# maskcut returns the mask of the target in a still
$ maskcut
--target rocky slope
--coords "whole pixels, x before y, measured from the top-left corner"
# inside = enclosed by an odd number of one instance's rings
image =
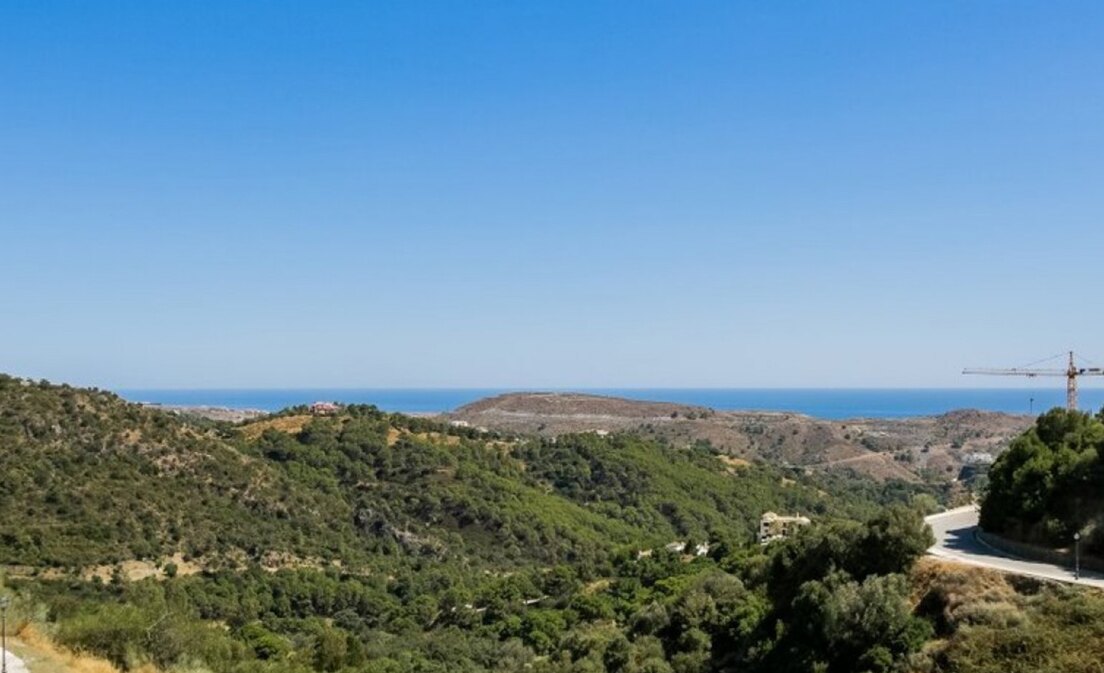
[[[867,419],[825,420],[794,413],[724,412],[700,407],[658,402],[647,402],[572,393],[517,393],[488,398],[462,407],[446,416],[451,422],[507,432],[553,436],[577,432],[633,432],[683,445],[706,441],[734,457],[813,469],[848,470],[882,479],[951,481],[962,476],[963,467],[999,454],[1013,438],[1032,424],[1032,417],[964,409],[937,416],[905,419]]]

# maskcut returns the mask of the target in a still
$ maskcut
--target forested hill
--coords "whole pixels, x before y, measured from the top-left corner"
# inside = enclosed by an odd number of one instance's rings
[[[29,381],[0,376],[0,564],[36,567],[84,567],[138,560],[157,562],[175,557],[197,568],[342,564],[351,568],[433,558],[498,567],[567,561],[599,563],[618,552],[684,541],[741,544],[748,541],[763,511],[800,512],[820,517],[862,517],[883,499],[906,499],[912,491],[840,481],[831,485],[718,456],[705,445],[683,450],[628,436],[571,435],[552,440],[500,437],[354,405],[335,416],[312,417],[302,408],[239,427],[197,420],[125,402],[111,393]]]
[[[483,433],[357,406],[323,417],[296,408],[240,426],[186,418],[124,402],[113,394],[0,377],[0,567],[0,595],[12,599],[7,623],[13,632],[36,625],[67,649],[108,659],[119,671],[259,673],[823,673],[1099,671],[1104,604],[1098,597],[915,562],[932,541],[917,507],[881,506],[894,500],[935,505],[914,486],[782,470],[716,454],[707,443],[673,446],[629,435],[567,434],[544,439]],[[791,538],[762,548],[751,538],[763,510],[808,513],[814,522]]]
[[[232,430],[211,424],[203,425],[166,413],[126,402],[107,392],[38,383],[0,376],[0,480],[0,561],[9,564],[70,567],[167,556],[177,551],[201,558],[235,550],[257,555],[269,547],[310,555],[338,549],[353,537],[351,525],[333,516],[341,502],[334,495],[302,487],[234,442]]]

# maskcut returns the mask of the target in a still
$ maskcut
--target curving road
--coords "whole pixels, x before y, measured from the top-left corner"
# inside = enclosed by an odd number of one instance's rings
[[[969,506],[926,517],[927,523],[931,526],[936,542],[927,552],[933,556],[1010,573],[1090,586],[1104,589],[1104,574],[1082,571],[1080,579],[1075,579],[1072,568],[1025,560],[995,549],[978,540],[975,535],[978,524],[978,512],[976,506]]]
[[[9,651],[5,652],[0,649],[0,654],[6,655],[6,669],[8,673],[29,673],[23,661],[18,657]]]

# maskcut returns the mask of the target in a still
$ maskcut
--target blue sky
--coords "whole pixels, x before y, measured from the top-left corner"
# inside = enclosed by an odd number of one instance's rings
[[[108,387],[459,386],[949,386],[1011,384],[960,377],[964,365],[1016,365],[1072,347],[1104,361],[1104,314],[1097,310],[1104,268],[1096,258],[1104,247],[1104,4],[1086,2],[715,2],[187,2],[0,2],[0,231],[3,255],[0,371]]]

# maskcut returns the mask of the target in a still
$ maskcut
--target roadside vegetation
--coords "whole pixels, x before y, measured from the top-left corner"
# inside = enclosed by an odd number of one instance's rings
[[[1002,673],[1089,673],[1099,670],[1104,657],[1104,592],[1039,581],[971,567],[947,563],[929,558],[921,561],[913,572],[912,582],[918,613],[932,622],[936,637],[912,658],[910,670],[921,672]]]
[[[985,530],[1023,541],[1055,547],[1072,547],[1075,533],[1082,537],[1082,550],[1104,558],[1104,412],[1096,415],[1056,408],[1039,417],[1035,426],[1016,439],[990,469],[988,486],[982,503],[980,521]]]

